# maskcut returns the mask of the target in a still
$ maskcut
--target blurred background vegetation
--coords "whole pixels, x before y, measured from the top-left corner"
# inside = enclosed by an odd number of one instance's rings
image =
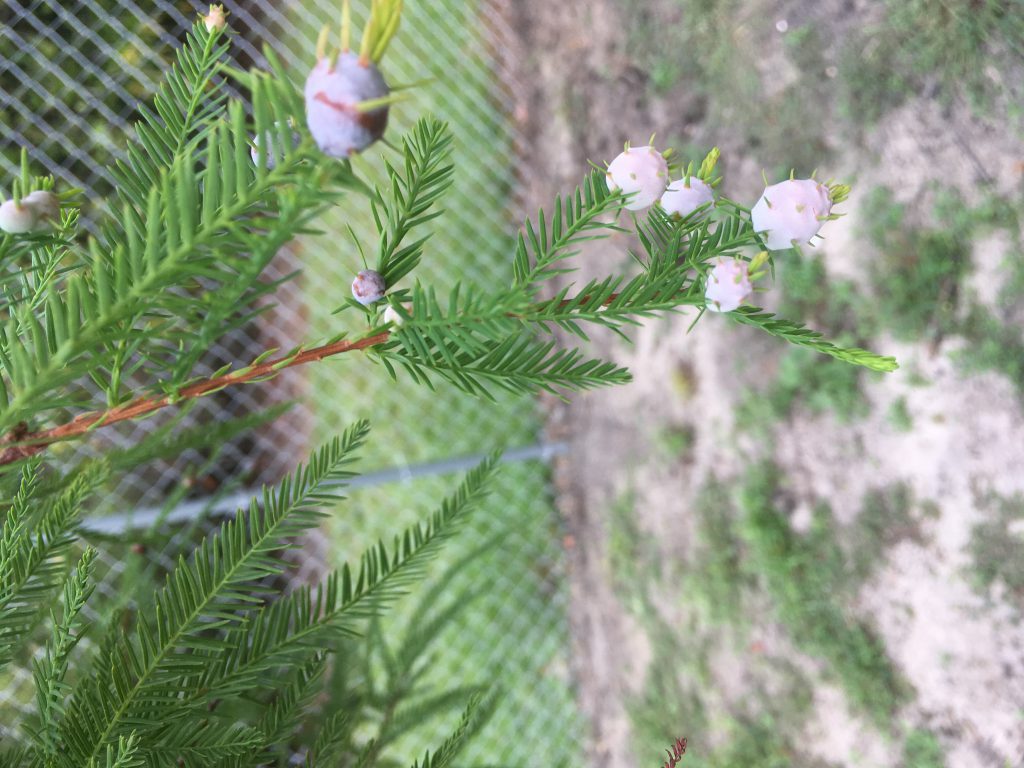
[[[667,141],[693,157],[722,140],[727,189],[731,169],[753,176],[734,159],[742,152],[764,163],[768,180],[825,166],[855,184],[851,218],[827,228],[820,247],[777,258],[774,291],[758,299],[848,344],[899,351],[901,384],[911,391],[933,386],[918,363],[945,359],[957,377],[994,376],[1024,393],[1024,252],[1021,247],[1021,155],[1011,150],[1024,147],[1024,4],[1002,0],[889,0],[866,3],[774,3],[755,0],[674,0],[621,6],[630,22],[628,51],[655,91],[687,124]],[[692,766],[772,766],[876,765],[858,749],[826,758],[808,743],[807,728],[821,705],[821,685],[840,688],[847,707],[885,747],[885,764],[921,768],[959,765],[948,757],[954,726],[930,727],[912,713],[916,695],[862,607],[862,591],[902,542],[927,547],[943,499],[915,495],[907,457],[860,452],[862,462],[877,461],[885,485],[864,491],[853,521],[838,523],[827,498],[808,499],[807,487],[770,458],[775,441],[798,424],[838,437],[856,429],[910,433],[921,426],[903,394],[892,398],[879,377],[793,348],[735,363],[740,376],[753,384],[736,402],[738,478],[705,477],[694,510],[693,545],[669,561],[657,537],[636,523],[638,502],[632,484],[609,511],[612,568],[620,597],[649,639],[653,655],[642,692],[629,704],[633,748],[642,765],[655,765],[673,728],[700,735],[707,749],[686,758]],[[965,550],[965,578],[981,599],[1021,611],[1020,497],[982,491],[978,481],[978,517]],[[1004,140],[1010,157],[968,137],[959,146],[976,177],[967,187],[950,169],[882,166],[886,141],[955,141],[963,127]],[[651,437],[665,467],[693,462],[693,442],[666,428]],[[943,136],[900,134],[921,110],[939,110]],[[842,226],[854,230],[833,247],[830,235]],[[1002,765],[994,750],[983,764]]]

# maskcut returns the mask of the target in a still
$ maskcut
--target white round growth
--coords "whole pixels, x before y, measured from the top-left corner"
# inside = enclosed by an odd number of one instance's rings
[[[24,200],[17,203],[12,199],[0,204],[0,230],[9,234],[22,234],[31,232],[37,226],[39,214],[35,207],[30,205]]]
[[[46,190],[38,190],[31,193],[23,199],[23,203],[33,208],[40,219],[53,220],[57,220],[60,215],[60,202],[58,197],[53,192]]]
[[[355,53],[343,52],[334,61],[330,56],[320,60],[308,76],[305,86],[305,99],[308,127],[320,150],[332,157],[345,158],[364,150],[383,136],[388,122],[388,109],[387,105],[368,110],[359,110],[359,103],[380,99],[389,95],[390,91],[379,69],[371,62],[364,62]]]
[[[393,324],[395,327],[402,325],[405,321],[405,319],[401,313],[394,307],[390,305],[385,308],[383,315],[384,322]],[[408,314],[411,310],[411,305],[407,304],[402,307]]]
[[[800,244],[809,243],[822,227],[824,220],[831,212],[832,203],[829,188],[825,185],[812,179],[785,180],[767,187],[751,212],[752,223],[755,231],[764,234],[768,250],[784,250]]]
[[[666,213],[683,218],[687,217],[703,206],[714,203],[714,193],[711,186],[697,177],[688,177],[671,183],[661,198],[661,204]]]
[[[606,175],[609,189],[613,192],[619,190],[630,196],[625,205],[628,210],[639,211],[649,207],[661,198],[668,185],[668,164],[664,157],[651,146],[629,147],[609,164]]]
[[[365,306],[377,302],[384,297],[386,290],[386,284],[383,277],[379,272],[372,270],[363,270],[358,273],[352,284],[352,294],[356,301]]]
[[[717,312],[730,312],[738,308],[753,293],[753,287],[749,277],[747,262],[737,259],[720,258],[708,274],[705,293],[706,305],[709,310]]]
[[[257,136],[253,136],[252,141],[251,156],[254,164],[258,163],[259,155],[259,151],[263,138],[267,139],[266,161],[265,165],[268,170],[273,170],[276,166],[278,161],[275,141],[273,135],[265,137]],[[297,148],[301,142],[301,135],[296,131],[292,130],[291,137],[291,150]],[[279,123],[275,122],[274,126],[275,130],[279,128]]]
[[[222,5],[210,5],[208,14],[201,17],[207,30],[211,34],[216,31],[223,30],[227,24],[227,13]]]

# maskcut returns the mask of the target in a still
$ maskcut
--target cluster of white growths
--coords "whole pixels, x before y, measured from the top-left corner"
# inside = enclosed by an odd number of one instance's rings
[[[390,105],[396,98],[377,66],[397,28],[404,0],[375,0],[358,53],[350,51],[350,0],[343,0],[340,48],[329,50],[326,27],[318,41],[316,61],[304,85],[306,124],[314,143],[326,155],[344,160],[366,149],[382,138],[387,125]],[[624,193],[626,210],[638,212],[657,204],[667,215],[681,219],[707,216],[716,204],[714,169],[720,153],[713,149],[695,172],[692,162],[675,181],[671,179],[670,152],[661,153],[652,146],[628,146],[606,168],[608,189]],[[848,186],[792,178],[768,186],[750,212],[750,223],[768,251],[780,251],[812,243],[825,221],[836,218],[831,207],[847,198]],[[751,260],[719,257],[704,274],[706,308],[718,312],[733,312],[749,299],[768,255],[764,251]],[[42,190],[0,203],[0,230],[10,234],[28,234],[42,231],[60,218],[60,200],[52,191]],[[367,307],[384,299],[388,287],[379,271],[362,269],[352,283],[353,299]],[[202,18],[209,33],[218,33],[226,28],[226,14],[221,6],[210,6],[209,14]],[[263,151],[265,164],[272,169],[279,160],[270,145]],[[258,162],[260,144],[269,137],[253,137],[252,161]],[[403,316],[389,307],[384,320],[397,326]],[[292,143],[297,147],[302,138],[293,124]]]
[[[712,176],[719,156],[717,149],[711,151],[696,173],[691,164],[677,181],[671,181],[668,158],[672,152],[660,153],[652,145],[633,147],[627,146],[606,168],[608,189],[626,194],[625,209],[638,212],[658,204],[665,213],[675,218],[704,217],[716,204],[714,187],[719,181]],[[753,230],[760,235],[768,251],[781,251],[812,243],[825,222],[838,217],[831,212],[833,204],[844,201],[850,189],[846,185],[828,184],[811,179],[790,179],[768,186],[749,213]],[[767,260],[767,253],[761,253],[750,262],[737,258],[718,258],[705,277],[705,296],[707,309],[718,312],[730,312],[740,307],[753,294],[753,283],[760,275],[757,270]]]

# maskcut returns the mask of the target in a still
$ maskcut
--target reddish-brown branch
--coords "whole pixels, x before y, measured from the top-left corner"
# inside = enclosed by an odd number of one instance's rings
[[[91,430],[142,417],[183,401],[197,398],[234,385],[255,381],[285,369],[324,359],[341,353],[366,349],[386,342],[391,334],[385,331],[355,342],[341,341],[307,350],[294,355],[281,357],[231,373],[192,384],[179,390],[176,396],[143,397],[104,411],[92,411],[80,415],[71,421],[59,426],[30,433],[25,424],[20,424],[0,440],[0,445],[7,445],[0,453],[0,467],[36,455],[55,442],[84,435]],[[605,304],[611,303],[619,294],[612,294],[605,300]],[[568,306],[574,299],[559,301],[559,306]]]
[[[23,425],[16,427],[2,442],[9,445],[0,452],[0,466],[36,455],[55,442],[83,435],[94,429],[143,417],[169,406],[207,395],[227,387],[254,381],[275,374],[284,369],[319,361],[338,354],[365,349],[382,344],[388,340],[390,333],[386,331],[357,341],[340,341],[303,351],[293,355],[280,357],[234,372],[215,377],[186,386],[173,396],[139,398],[107,410],[84,413],[62,425],[32,433]]]

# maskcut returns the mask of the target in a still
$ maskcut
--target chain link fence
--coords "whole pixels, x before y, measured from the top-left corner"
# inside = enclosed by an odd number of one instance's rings
[[[280,416],[240,435],[154,463],[125,477],[90,527],[108,570],[100,589],[116,599],[120,582],[144,569],[165,569],[250,488],[279,478],[320,442],[357,418],[368,417],[375,426],[362,468],[400,468],[354,490],[317,536],[309,538],[291,576],[297,583],[314,579],[431,510],[459,479],[445,459],[535,443],[541,427],[534,403],[519,397],[480,403],[442,387],[435,393],[406,381],[395,383],[365,360],[354,358],[293,370],[266,384],[217,393],[179,417],[159,417],[104,435],[104,451],[133,444],[143,431],[203,429],[283,403],[292,403]],[[418,599],[389,620],[396,635],[450,608],[451,596],[474,595],[438,632],[431,649],[434,683],[493,683],[506,694],[500,708],[466,754],[463,762],[550,767],[574,762],[577,721],[567,673],[567,634],[558,529],[543,462],[536,459],[506,466],[493,490],[492,500],[449,551],[445,563],[463,565],[448,578],[442,563]],[[114,183],[109,170],[121,150],[140,102],[149,99],[201,5],[187,2],[0,0],[0,179],[15,177],[21,147],[27,147],[35,173],[53,173],[59,186],[85,189],[84,226],[92,228]],[[425,81],[408,101],[393,109],[389,137],[394,141],[422,114],[430,111],[453,125],[456,179],[417,276],[443,289],[458,279],[481,283],[509,280],[513,233],[517,222],[515,163],[521,148],[513,117],[517,85],[508,66],[512,40],[502,0],[411,0],[383,69],[392,84]],[[266,348],[286,348],[340,331],[330,313],[342,301],[361,262],[347,227],[371,251],[376,238],[369,211],[354,199],[320,224],[326,235],[298,240],[279,254],[268,279],[299,273],[281,285],[269,310],[211,350],[206,368],[248,363]],[[301,74],[313,64],[315,36],[324,23],[337,24],[338,0],[226,2],[236,65],[260,65],[263,45],[272,47],[288,67]],[[31,677],[23,666],[0,677],[0,739],[13,738],[31,700]],[[404,754],[411,756],[439,739],[456,722],[458,701],[446,720],[424,724]],[[382,164],[374,151],[359,161],[368,177],[381,179]],[[426,477],[404,468],[440,461]],[[356,1],[357,17],[370,4]]]

